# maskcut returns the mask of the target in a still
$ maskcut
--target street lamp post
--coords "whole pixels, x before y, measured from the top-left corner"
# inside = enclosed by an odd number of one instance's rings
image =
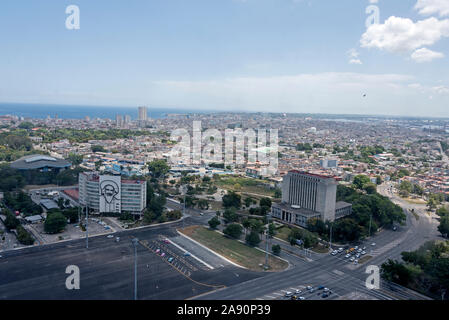
[[[370,215],[369,231],[369,238],[371,236],[371,232],[372,218],[372,212]]]
[[[89,246],[89,242],[88,227],[88,206],[86,206],[86,247],[88,250]]]
[[[330,230],[330,240],[329,244],[331,251],[332,249],[332,235],[333,227],[333,223],[331,223]]]
[[[268,263],[268,259],[269,241],[269,228],[271,215],[268,212],[267,217],[267,222],[268,226],[266,230],[266,247],[265,264],[266,268],[270,267],[269,266]]]
[[[134,300],[137,300],[137,251],[138,239],[133,237],[132,242],[134,246]]]

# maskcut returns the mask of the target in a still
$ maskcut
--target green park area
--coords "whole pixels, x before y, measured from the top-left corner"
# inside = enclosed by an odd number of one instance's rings
[[[246,245],[236,240],[227,237],[217,232],[201,226],[191,226],[179,231],[191,238],[219,254],[239,265],[254,271],[263,271],[263,266],[265,263],[265,253],[255,248]],[[287,262],[269,254],[268,264],[270,265],[269,271],[280,271],[285,270],[288,266]]]
[[[244,177],[228,176],[219,176],[214,179],[214,183],[217,187],[231,191],[253,195],[258,195],[262,196],[275,197],[275,189],[273,188],[267,183],[262,180],[258,179]]]

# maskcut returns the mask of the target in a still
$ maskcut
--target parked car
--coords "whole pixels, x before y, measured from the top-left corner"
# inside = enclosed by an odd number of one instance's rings
[[[290,297],[294,294],[291,292],[287,291],[284,296],[286,297]]]

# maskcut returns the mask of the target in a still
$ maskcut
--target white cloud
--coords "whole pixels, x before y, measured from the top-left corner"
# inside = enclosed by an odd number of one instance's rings
[[[386,20],[384,24],[375,24],[369,27],[367,31],[362,36],[360,41],[363,48],[375,48],[397,53],[412,51],[424,46],[432,45],[444,37],[449,37],[449,19],[442,20],[432,17],[425,20],[414,22],[410,19],[392,16]]]
[[[435,59],[444,58],[445,55],[442,53],[433,51],[426,48],[422,48],[417,50],[412,53],[411,57],[415,62],[420,63],[430,62]]]
[[[437,87],[432,87],[432,89],[435,93],[444,95],[449,94],[449,87],[445,86],[435,86]]]
[[[440,17],[447,16],[449,16],[449,1],[447,0],[418,0],[415,6],[415,9],[419,11],[420,14],[424,15],[428,15],[439,14]]]
[[[359,53],[356,49],[352,48],[347,52],[349,59],[349,64],[354,64],[361,65],[362,63],[362,62],[359,58]]]
[[[361,60],[359,59],[351,59],[349,62],[349,64],[363,65],[361,64],[363,64]]]

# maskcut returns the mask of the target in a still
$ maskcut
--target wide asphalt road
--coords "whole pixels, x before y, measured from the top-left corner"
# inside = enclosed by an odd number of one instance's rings
[[[182,221],[173,224],[117,233],[116,236],[120,236],[120,242],[102,236],[89,239],[89,250],[85,246],[85,240],[79,240],[6,252],[2,253],[0,260],[0,299],[133,299],[134,287],[134,249],[131,241],[133,237],[150,242],[158,239],[161,235],[168,237],[178,236],[174,228],[181,226]],[[138,245],[138,299],[186,299],[215,290],[223,286],[229,286],[259,277],[264,274],[247,271],[228,265],[211,270],[199,269],[188,276],[178,271],[159,256],[142,245]],[[80,290],[68,290],[65,285],[66,279],[69,275],[64,273],[68,265],[77,265],[80,270]],[[187,226],[195,221],[184,221]]]

